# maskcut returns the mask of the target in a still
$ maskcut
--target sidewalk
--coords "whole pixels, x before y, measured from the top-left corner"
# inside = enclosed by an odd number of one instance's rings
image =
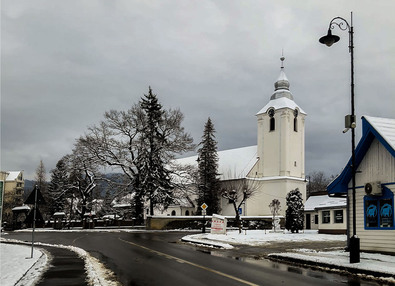
[[[88,279],[85,270],[84,260],[78,256],[75,252],[64,248],[44,246],[39,246],[49,252],[51,256],[48,269],[44,272],[40,280],[36,285],[41,286],[59,286],[63,285],[68,286],[79,285],[83,286],[86,285],[90,285],[87,283]]]

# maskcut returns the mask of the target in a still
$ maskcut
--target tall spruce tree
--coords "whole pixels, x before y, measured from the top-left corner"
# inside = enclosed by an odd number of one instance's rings
[[[55,168],[51,172],[51,180],[48,187],[48,192],[50,200],[50,210],[52,215],[55,212],[63,211],[66,203],[66,194],[68,190],[69,181],[68,176],[68,172],[67,165],[62,157],[57,163]]]
[[[285,220],[286,218],[285,228],[293,233],[295,232],[298,233],[300,229],[301,230],[303,229],[304,217],[303,213],[304,207],[303,202],[302,195],[298,189],[297,187],[296,189],[289,192],[286,197],[286,205],[287,203],[286,215]]]
[[[218,165],[217,142],[215,139],[215,128],[210,118],[208,118],[204,128],[202,139],[200,143],[200,147],[198,150],[198,165],[199,179],[198,188],[199,192],[198,203],[199,206],[204,203],[208,204],[207,213],[210,215],[214,213],[218,213],[220,210],[219,202],[220,198],[219,189],[219,179],[217,178],[218,172]]]
[[[168,139],[161,128],[163,125],[163,119],[164,113],[156,95],[152,93],[152,90],[149,86],[149,93],[141,99],[141,107],[145,114],[145,123],[143,126],[142,135],[143,147],[141,151],[139,160],[140,170],[139,178],[141,179],[140,183],[144,188],[146,192],[146,196],[149,200],[150,204],[150,214],[154,215],[154,206],[159,203],[164,205],[165,209],[172,201],[172,191],[173,187],[171,183],[170,172],[165,168],[166,160],[165,147]]]

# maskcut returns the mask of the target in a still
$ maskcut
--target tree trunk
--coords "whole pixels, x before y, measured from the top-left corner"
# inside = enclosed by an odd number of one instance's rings
[[[243,232],[242,231],[240,216],[237,206],[235,201],[233,201],[233,204],[236,216],[235,215],[236,224],[239,230],[239,233]]]

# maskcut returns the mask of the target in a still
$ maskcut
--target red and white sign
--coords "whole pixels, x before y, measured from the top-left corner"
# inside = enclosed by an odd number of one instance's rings
[[[214,234],[226,234],[227,219],[223,216],[218,216],[220,215],[213,214],[212,218],[211,229],[211,233]]]

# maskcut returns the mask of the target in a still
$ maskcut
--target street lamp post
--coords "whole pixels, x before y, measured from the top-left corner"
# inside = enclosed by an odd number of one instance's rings
[[[352,180],[353,224],[353,236],[349,240],[350,259],[350,263],[356,263],[360,262],[360,243],[359,239],[356,235],[356,203],[355,184],[356,186],[355,177],[356,172],[355,159],[355,135],[356,119],[355,115],[354,94],[354,56],[353,52],[354,48],[353,37],[354,32],[353,30],[352,15],[351,11],[351,26],[343,17],[336,17],[332,19],[329,25],[328,34],[320,38],[319,42],[328,46],[329,47],[340,40],[340,37],[336,35],[332,35],[331,30],[335,28],[336,26],[343,31],[348,30],[349,36],[349,52],[351,56],[351,116],[346,116],[346,129],[342,132],[346,133],[351,128],[352,146],[351,170],[352,176]]]

